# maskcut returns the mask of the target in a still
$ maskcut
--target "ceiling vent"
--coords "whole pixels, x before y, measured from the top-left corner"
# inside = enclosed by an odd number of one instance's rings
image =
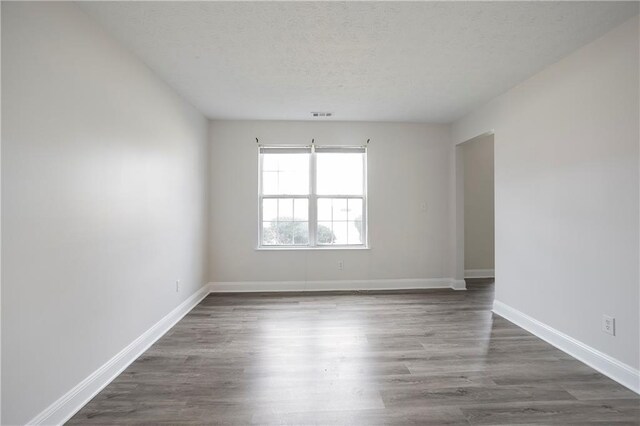
[[[332,115],[332,113],[330,112],[311,112],[312,116],[315,117],[319,117],[317,118],[324,117],[331,117]]]

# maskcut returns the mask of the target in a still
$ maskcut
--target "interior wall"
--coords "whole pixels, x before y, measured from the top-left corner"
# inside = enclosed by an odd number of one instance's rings
[[[444,125],[350,122],[214,121],[210,127],[211,175],[211,191],[210,280],[218,282],[357,280],[435,278],[447,277],[446,247],[448,239],[448,163],[449,127]],[[258,243],[258,157],[256,136],[262,144],[310,144],[313,137],[317,145],[360,145],[371,139],[368,150],[368,213],[370,250],[256,250]],[[339,270],[338,261],[344,261],[344,268]]]
[[[639,269],[639,142],[640,138],[639,75],[639,21],[637,16],[455,123],[452,130],[454,143],[463,142],[479,134],[494,130],[495,168],[495,220],[496,300],[520,311],[637,370],[640,364]],[[616,337],[601,332],[601,320],[604,313],[616,317]]]
[[[0,425],[2,421],[2,379],[1,381],[2,373],[2,331],[1,311],[0,314]],[[2,148],[1,147],[2,143],[2,139],[0,136],[0,212],[2,203],[1,190],[2,187],[1,182],[2,178],[1,167]],[[2,292],[2,263],[0,259],[0,308],[1,310],[2,302],[1,296]],[[1,24],[2,20],[2,4],[0,1],[0,35],[2,26]],[[2,251],[2,247],[1,220],[0,221],[0,254]],[[0,116],[0,135],[2,134],[1,125],[2,120]],[[0,84],[0,101],[2,98],[1,93],[1,89],[2,85]],[[0,68],[0,81],[1,83],[1,66]]]
[[[118,45],[72,3],[2,2],[2,348],[2,424],[24,424],[88,376],[206,283],[207,121],[137,59]],[[181,281],[180,291],[176,293],[176,279]]]
[[[465,276],[469,274],[473,275],[472,271],[485,270],[494,270],[494,158],[493,135],[485,135],[461,145],[464,164],[464,262]]]

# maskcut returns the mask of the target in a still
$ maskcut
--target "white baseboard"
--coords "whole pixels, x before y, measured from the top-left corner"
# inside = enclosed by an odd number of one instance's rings
[[[457,290],[462,290],[466,289],[464,280],[457,281],[450,278],[431,278],[427,279],[384,279],[362,280],[338,280],[316,281],[275,281],[213,282],[209,283],[211,293],[244,292],[275,292],[298,291],[348,291],[371,290],[397,290],[420,289],[432,289],[451,288]]]
[[[464,273],[464,277],[467,278],[494,278],[495,276],[495,270],[493,269],[465,269]]]
[[[299,291],[356,290],[432,289],[441,288],[451,288],[457,290],[465,290],[464,280],[457,281],[449,278],[433,279],[364,280],[331,281],[250,282],[220,282],[207,284],[187,299],[126,347],[107,362],[28,422],[27,425],[61,425],[67,421],[121,373],[199,303],[211,292]]]
[[[459,280],[451,279],[450,282],[450,288],[454,290],[466,290],[466,281],[464,280]]]
[[[209,286],[205,285],[199,290],[178,306],[107,362],[43,411],[28,422],[28,425],[60,425],[68,420],[85,405],[99,392],[115,378],[190,311],[205,297],[209,294]]]
[[[632,367],[613,358],[521,312],[497,300],[494,299],[493,312],[526,330],[593,368],[603,374],[635,392],[640,394],[640,372]]]

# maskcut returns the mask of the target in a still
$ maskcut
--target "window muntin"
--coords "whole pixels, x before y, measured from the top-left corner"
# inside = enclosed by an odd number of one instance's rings
[[[335,244],[342,245],[358,245],[363,244],[364,240],[363,229],[363,198],[326,198],[322,197],[317,199],[318,205],[317,213],[318,223],[317,243],[320,245]],[[328,232],[323,232],[323,228],[332,232],[332,238]]]
[[[360,147],[260,147],[260,186],[259,190],[260,214],[259,247],[302,247],[325,248],[332,246],[366,246],[366,148]]]
[[[269,246],[296,245],[308,245],[309,241],[309,223],[308,219],[309,207],[308,208],[309,200],[306,198],[263,198],[262,203],[262,245]]]

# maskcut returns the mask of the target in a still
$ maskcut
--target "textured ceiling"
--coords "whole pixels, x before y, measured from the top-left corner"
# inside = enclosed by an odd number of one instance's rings
[[[311,119],[310,111],[331,111],[333,120],[450,122],[515,85],[638,13],[638,3],[631,2],[206,2],[80,2],[80,7],[94,18],[196,107],[212,119]]]

